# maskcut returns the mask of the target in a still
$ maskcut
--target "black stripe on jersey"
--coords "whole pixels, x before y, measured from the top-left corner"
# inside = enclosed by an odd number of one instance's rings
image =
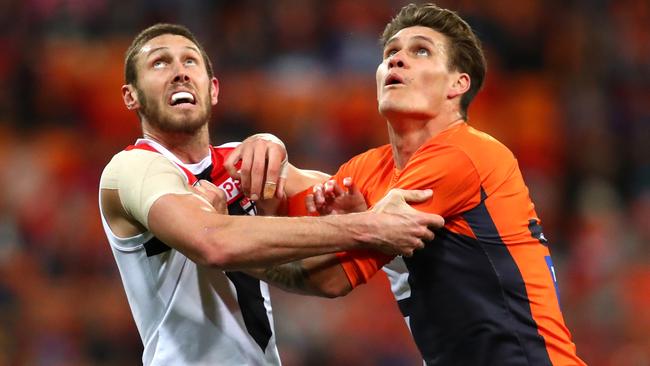
[[[171,248],[156,237],[152,237],[150,240],[143,244],[147,257],[151,257],[165,252],[171,250]]]
[[[194,176],[198,179],[196,180],[207,180],[211,182],[212,182],[211,175],[213,165],[212,164],[209,166],[200,173]]]
[[[397,299],[397,304],[400,311],[405,317],[410,315],[412,312],[412,307],[411,303],[412,303],[411,297],[407,297],[409,298],[405,298],[398,300]]]
[[[247,331],[261,348],[264,353],[272,334],[271,326],[264,304],[264,298],[261,293],[260,284],[259,280],[240,272],[225,272],[235,287],[238,301]],[[242,207],[241,202],[243,195],[238,199],[229,205],[228,208],[229,215],[247,215],[249,211]],[[255,210],[255,205],[251,202],[250,206]]]
[[[413,337],[427,365],[498,365],[502,366],[521,365],[551,365],[543,338],[538,334],[536,324],[532,317],[522,276],[508,250],[501,239],[483,201],[478,206],[463,215],[476,235],[476,239],[443,229],[438,231],[433,241],[404,261],[409,272],[410,298],[398,301],[398,305],[404,316],[408,316]]]
[[[416,251],[412,257],[404,258],[409,274],[408,280],[411,290],[410,298],[402,300],[398,303],[405,317],[410,317],[409,322],[413,337],[427,365],[443,366],[452,365],[493,366],[529,365],[518,339],[512,330],[498,277],[484,250],[476,239],[443,229],[436,232],[436,239],[426,244],[424,249]]]
[[[235,287],[238,302],[245,325],[248,332],[264,352],[272,335],[271,325],[269,320],[261,291],[259,280],[240,272],[224,272]],[[255,212],[255,205],[251,202],[249,207],[246,209],[242,207],[241,201],[244,197],[241,193],[237,200],[228,205],[228,211],[229,215],[247,215],[251,211]],[[206,180],[213,182],[212,175],[213,165],[211,165],[203,171],[195,176],[198,180]]]
[[[506,246],[503,242],[487,208],[485,204],[486,192],[481,188],[481,204],[462,215],[474,233],[492,266],[500,287],[499,295],[504,306],[504,310],[507,314],[507,328],[516,335],[524,351],[529,365],[552,365],[543,338],[538,332],[536,323],[532,315],[526,289],[525,282],[517,265]]]
[[[272,335],[270,323],[266,313],[266,309],[264,305],[264,299],[261,293],[260,285],[260,281],[241,272],[225,272],[236,288],[238,302],[241,309],[244,322],[249,333],[264,352]]]

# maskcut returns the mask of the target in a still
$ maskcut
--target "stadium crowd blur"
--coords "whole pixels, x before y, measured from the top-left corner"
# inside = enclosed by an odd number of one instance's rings
[[[109,158],[140,135],[138,120],[122,105],[123,54],[135,33],[160,20],[188,25],[208,49],[221,83],[221,95],[211,126],[215,143],[239,140],[257,131],[272,131],[286,142],[294,165],[334,172],[340,163],[366,149],[386,142],[385,123],[377,114],[374,75],[381,53],[377,38],[387,21],[405,2],[388,0],[282,0],[278,1],[112,0],[1,0],[0,5],[0,195],[0,365],[127,365],[140,363],[141,346],[110,249],[102,231],[97,208],[98,176]],[[438,1],[459,12],[477,31],[487,52],[489,68],[485,87],[469,110],[471,124],[503,141],[517,156],[550,243],[560,283],[561,304],[580,356],[591,366],[650,365],[650,21],[650,3],[646,0],[492,0]],[[381,276],[342,299],[324,300],[273,292],[280,352],[286,365],[418,365],[418,356]]]

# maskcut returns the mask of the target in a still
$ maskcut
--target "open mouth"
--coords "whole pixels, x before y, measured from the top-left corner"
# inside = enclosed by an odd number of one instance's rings
[[[185,104],[189,104],[193,105],[196,104],[195,98],[194,95],[189,92],[184,91],[180,91],[172,94],[170,98],[170,104],[171,106],[175,106]]]
[[[390,74],[385,81],[385,86],[395,85],[399,85],[403,84],[403,82],[402,78],[397,75],[393,74]]]

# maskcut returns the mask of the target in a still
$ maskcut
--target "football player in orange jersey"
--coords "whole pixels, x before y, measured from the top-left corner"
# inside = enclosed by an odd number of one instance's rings
[[[307,195],[307,207],[322,214],[362,210],[377,203],[391,189],[433,189],[433,199],[415,206],[418,210],[443,215],[446,224],[425,247],[408,258],[389,256],[374,251],[357,250],[311,258],[258,271],[256,276],[290,291],[331,297],[344,295],[383,268],[391,282],[391,288],[426,365],[582,365],[562,316],[554,269],[546,239],[515,158],[507,148],[492,137],[468,126],[468,107],[482,85],[486,70],[486,64],[480,43],[470,26],[454,12],[430,4],[410,5],[403,8],[387,25],[382,36],[383,58],[376,71],[378,110],[387,122],[390,143],[360,154],[341,166],[331,182],[314,186],[315,195],[309,196],[311,189],[291,198],[290,213],[303,215],[307,211],[303,199]],[[316,180],[299,182],[306,188],[320,182]],[[290,174],[287,183],[295,185],[298,179]]]

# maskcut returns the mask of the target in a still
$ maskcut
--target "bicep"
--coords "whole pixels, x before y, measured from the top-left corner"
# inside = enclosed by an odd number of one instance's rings
[[[297,261],[274,266],[269,268],[250,270],[246,271],[254,276],[286,291],[301,294],[319,296],[332,298],[342,296],[351,291],[352,287],[342,267],[335,254],[326,254],[307,258]]]
[[[302,266],[307,274],[307,286],[317,291],[321,296],[334,297],[343,296],[352,290],[352,286],[341,263],[335,254],[328,254],[315,257],[307,258],[302,261]]]
[[[204,262],[209,252],[209,245],[205,239],[212,234],[210,230],[216,230],[214,223],[220,216],[215,209],[204,200],[193,194],[165,194],[156,199],[149,209],[147,219],[150,232],[157,238],[171,247],[175,248],[194,261],[200,263]]]

